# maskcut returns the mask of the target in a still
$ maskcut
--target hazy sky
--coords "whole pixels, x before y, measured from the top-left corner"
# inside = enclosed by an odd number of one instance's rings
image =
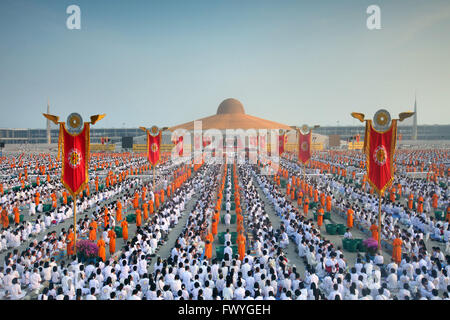
[[[69,0],[0,0],[0,127],[25,128],[44,128],[46,123],[41,113],[46,111],[47,99],[50,99],[51,111],[65,121],[69,113],[78,112],[86,119],[92,114],[107,113],[107,117],[95,127],[171,126],[214,114],[221,101],[232,96],[242,102],[248,114],[292,125],[310,124],[331,125],[355,125],[360,123],[349,116],[352,111],[364,112],[370,119],[377,109],[386,107],[395,118],[399,112],[412,110],[416,90],[419,110],[418,124],[450,124],[450,2],[446,0],[354,0],[306,1],[294,0]],[[66,7],[75,3],[81,7],[81,30],[68,30],[66,26]],[[382,30],[369,31],[366,26],[367,7],[373,4],[380,5]]]

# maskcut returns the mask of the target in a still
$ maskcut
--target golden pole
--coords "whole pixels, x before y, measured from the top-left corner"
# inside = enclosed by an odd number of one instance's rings
[[[74,249],[75,257],[77,252],[76,251],[77,235],[77,231],[76,214],[76,201],[77,197],[75,194],[73,197],[73,205],[74,223]]]
[[[156,165],[153,165],[153,192],[155,192],[155,179],[156,171],[155,169]]]
[[[378,226],[378,251],[380,254],[382,250],[381,245],[381,215],[382,211],[381,209],[382,199],[382,195],[380,192],[379,199],[379,203]]]

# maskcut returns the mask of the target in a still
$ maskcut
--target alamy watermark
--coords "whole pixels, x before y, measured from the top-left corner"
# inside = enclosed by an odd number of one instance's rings
[[[371,5],[367,8],[366,13],[370,15],[367,19],[366,24],[368,29],[371,30],[380,30],[381,28],[381,10],[379,6],[377,5]]]
[[[171,160],[176,163],[195,164],[200,164],[204,161],[209,164],[237,163],[240,164],[247,162],[251,164],[257,164],[258,160],[265,165],[263,174],[272,175],[278,173],[280,159],[279,150],[279,129],[246,129],[226,129],[224,132],[218,129],[209,129],[202,131],[202,121],[194,121],[193,139],[190,131],[183,129],[178,129],[173,131],[171,137],[171,141],[177,141],[171,153]],[[270,141],[271,149],[269,153],[267,140]],[[181,156],[178,152],[183,145],[183,151]],[[186,142],[189,142],[190,148],[185,148]],[[183,137],[182,142],[177,138]]]
[[[66,21],[66,25],[69,30],[80,30],[81,28],[81,10],[79,6],[77,5],[71,5],[67,7],[66,12],[66,13],[70,15],[67,19]]]

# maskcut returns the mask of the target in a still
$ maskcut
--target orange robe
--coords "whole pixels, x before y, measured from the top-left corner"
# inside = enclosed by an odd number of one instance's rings
[[[325,205],[325,195],[322,193],[321,192],[320,199],[320,203],[323,208]]]
[[[126,220],[125,219],[121,222],[122,232],[122,236],[124,241],[127,241],[128,239],[128,224]]]
[[[307,215],[308,214],[309,206],[309,199],[307,196],[304,201],[303,210],[304,215]]]
[[[151,216],[154,212],[154,207],[153,202],[151,199],[148,204],[149,204],[149,212]]]
[[[38,206],[40,202],[40,195],[38,191],[35,195],[35,202],[36,206]]]
[[[91,241],[95,241],[97,237],[96,233],[96,229],[92,228],[89,232],[89,240]]]
[[[393,250],[392,257],[394,261],[398,264],[401,262],[401,254],[402,250],[401,248],[402,244],[402,240],[399,238],[395,238],[393,242]]]
[[[117,222],[120,222],[122,219],[122,205],[120,201],[117,201],[116,219]]]
[[[317,211],[317,223],[319,227],[321,227],[323,223],[323,218],[324,212],[323,208],[322,208]]]
[[[422,196],[421,195],[418,199],[418,203],[417,212],[419,213],[423,213],[423,204],[424,200]]]
[[[434,194],[432,200],[432,207],[435,209],[439,208],[438,207],[438,198],[437,194]]]
[[[74,255],[74,246],[75,236],[73,232],[70,232],[67,237],[67,255],[69,256]]]
[[[139,227],[142,225],[142,220],[141,211],[142,210],[138,209],[136,211],[136,226]]]
[[[347,211],[347,227],[349,228],[353,228],[353,216],[354,212],[353,210],[349,208]]]
[[[14,216],[14,220],[16,224],[19,224],[20,222],[20,218],[19,209],[16,207],[13,208]]]
[[[8,228],[9,224],[9,220],[7,211],[4,208],[1,212],[2,224],[4,229]]]
[[[51,196],[52,200],[52,207],[55,208],[57,207],[57,201],[56,196],[53,192]]]
[[[105,245],[106,245],[104,240],[103,239],[99,239],[97,243],[98,248],[98,255],[102,260],[104,263],[106,260],[106,254]]]
[[[327,212],[331,212],[331,208],[332,204],[331,196],[328,195],[326,198],[326,210]]]
[[[212,231],[211,231],[214,236],[217,234],[218,230],[218,222],[215,218],[214,221],[212,223]]]
[[[240,233],[237,238],[238,249],[239,259],[242,261],[244,259],[245,255],[245,246],[246,240],[244,236]]]
[[[133,208],[136,209],[138,208],[139,204],[139,197],[137,193],[135,193],[135,196],[133,202]]]
[[[371,234],[372,232],[372,237],[373,239],[378,240],[378,226],[374,224],[370,227]]]
[[[160,205],[159,196],[159,195],[157,192],[155,195],[155,205],[156,209],[158,209]]]
[[[411,210],[413,209],[413,203],[414,197],[412,193],[409,197],[408,204],[408,209]]]
[[[208,260],[212,258],[212,244],[214,240],[212,233],[208,233],[205,240],[205,255]]]
[[[145,203],[143,205],[143,212],[144,220],[147,220],[148,218],[148,205],[149,204]]]
[[[112,229],[108,232],[109,242],[109,251],[112,256],[115,252],[116,248],[116,234]]]

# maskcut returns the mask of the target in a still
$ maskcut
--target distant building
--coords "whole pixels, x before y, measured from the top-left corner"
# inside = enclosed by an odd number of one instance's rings
[[[417,125],[417,139],[414,139],[412,126],[404,126],[400,123],[398,127],[398,134],[402,140],[450,140],[450,125]],[[363,141],[364,137],[365,131],[365,126],[331,126],[329,127],[320,127],[314,130],[316,133],[324,135],[340,135],[342,140],[349,140],[354,138],[358,133]]]

